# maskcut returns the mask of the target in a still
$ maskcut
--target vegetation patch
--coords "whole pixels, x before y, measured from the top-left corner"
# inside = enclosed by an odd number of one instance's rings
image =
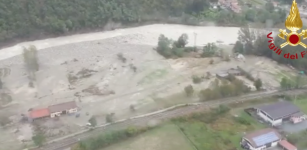
[[[156,70],[150,73],[146,76],[140,81],[139,80],[138,84],[147,84],[151,83],[155,80],[163,77],[168,74],[168,71],[163,69],[160,69]]]
[[[128,140],[106,148],[99,150],[144,150],[145,146],[147,150],[194,150],[192,146],[189,142],[177,127],[173,124],[166,124],[162,126],[142,134],[141,134],[134,138],[132,138]]]
[[[72,150],[99,150],[99,149],[107,147],[115,143],[125,140],[129,138],[134,137],[149,130],[151,128],[141,128],[129,127],[129,128],[122,130],[113,131],[101,134],[96,137],[94,137],[81,141],[77,144],[74,146]]]
[[[231,81],[225,80],[221,80],[221,81],[217,79],[211,84],[210,88],[205,89],[200,91],[199,95],[200,99],[200,100],[204,101],[217,99],[232,96],[236,96],[241,95],[241,94],[250,92],[250,91],[249,87],[246,86],[243,81],[239,80],[235,78],[231,78]]]
[[[173,121],[192,142],[195,147],[200,150],[203,149],[226,150],[232,150],[241,149],[239,145],[242,135],[246,132],[252,131],[258,128],[252,123],[259,124],[256,122],[249,123],[245,123],[253,119],[248,116],[239,116],[240,120],[245,120],[244,122],[240,121],[233,116],[229,112],[229,108],[225,106],[221,105],[220,107],[213,109],[209,112],[206,112],[197,114],[193,114],[189,116],[185,117],[181,117],[173,120]]]

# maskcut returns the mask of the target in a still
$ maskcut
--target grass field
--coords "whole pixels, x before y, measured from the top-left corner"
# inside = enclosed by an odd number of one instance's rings
[[[232,150],[241,149],[239,144],[242,137],[245,133],[259,129],[264,128],[264,126],[256,121],[248,115],[242,111],[239,115],[235,116],[228,112],[224,114],[218,114],[220,113],[215,114],[210,112],[203,114],[194,114],[189,117],[180,119],[175,121],[182,131],[196,148],[200,150]]]
[[[167,124],[160,127],[147,132],[136,137],[125,141],[120,143],[115,144],[109,147],[100,150],[194,150],[192,146],[189,142],[177,127],[173,124]]]
[[[293,100],[293,103],[299,107],[304,113],[307,113],[307,98],[298,98],[297,100]]]

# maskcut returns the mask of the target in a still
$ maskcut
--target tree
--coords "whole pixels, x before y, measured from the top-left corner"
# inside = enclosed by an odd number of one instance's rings
[[[290,89],[291,87],[291,82],[289,81],[290,80],[285,77],[283,77],[280,83],[280,87],[283,89]]]
[[[255,41],[257,37],[257,32],[255,30],[251,29],[248,27],[243,27],[241,28],[240,28],[239,32],[238,41],[240,41],[244,46],[244,54],[249,54],[254,51],[253,44],[254,40]]]
[[[256,19],[256,11],[253,9],[248,9],[245,15],[245,18],[249,21],[250,21],[254,22]]]
[[[186,34],[182,34],[175,43],[175,46],[178,48],[183,48],[187,45],[185,44],[188,44],[188,35]]]
[[[92,125],[90,126],[95,127],[97,125],[97,121],[95,116],[93,116],[87,121]]]
[[[32,139],[35,145],[39,146],[39,147],[43,145],[43,144],[46,140],[44,134],[40,132],[38,133],[32,137]]]
[[[0,89],[2,89],[3,85],[3,83],[0,77]]]
[[[265,5],[265,9],[272,13],[272,11],[273,13],[275,8],[273,3],[271,2],[267,2]]]
[[[233,52],[239,53],[243,54],[241,53],[244,53],[244,48],[243,44],[239,41],[237,41],[234,46],[233,48]]]
[[[193,95],[194,91],[193,86],[191,85],[189,85],[185,87],[184,90],[187,96],[189,96]]]
[[[211,57],[212,56],[217,52],[218,48],[214,43],[210,43],[206,44],[203,48],[202,58],[203,57]]]
[[[254,85],[258,91],[259,90],[260,90],[262,86],[262,80],[258,78],[258,79],[254,81]]]
[[[172,56],[171,47],[170,48],[171,44],[171,41],[166,37],[165,37],[162,33],[159,37],[158,41],[157,52],[166,58],[168,58]]]
[[[25,66],[29,76],[30,81],[34,81],[35,79],[35,72],[39,70],[39,66],[37,54],[37,50],[35,46],[31,45],[28,49],[26,48],[23,49],[23,55]]]

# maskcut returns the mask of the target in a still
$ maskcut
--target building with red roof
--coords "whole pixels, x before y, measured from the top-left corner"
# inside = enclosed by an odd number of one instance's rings
[[[286,150],[297,150],[297,148],[286,140],[283,140],[279,142],[279,145]]]
[[[50,116],[50,113],[48,108],[43,108],[39,109],[35,109],[30,111],[29,113],[29,117],[32,119],[36,119]]]

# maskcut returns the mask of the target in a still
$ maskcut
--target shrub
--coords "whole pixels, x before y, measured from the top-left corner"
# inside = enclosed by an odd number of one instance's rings
[[[184,90],[187,96],[191,96],[194,92],[193,86],[191,85],[189,85],[185,87]]]
[[[128,60],[124,57],[122,53],[118,53],[117,55],[118,59],[124,63],[126,63],[126,60]]]
[[[202,81],[202,80],[199,76],[193,75],[192,78],[193,83],[196,84],[203,82]]]
[[[246,119],[242,117],[235,117],[235,121],[241,124],[246,125],[250,125],[250,122]]]

